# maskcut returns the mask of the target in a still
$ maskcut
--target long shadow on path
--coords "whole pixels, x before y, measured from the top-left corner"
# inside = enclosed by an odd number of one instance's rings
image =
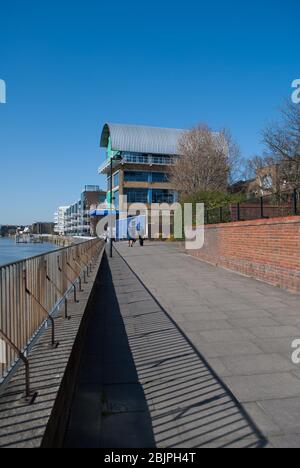
[[[115,448],[126,447],[130,448],[155,447],[155,442],[152,428],[151,419],[144,392],[135,367],[121,312],[122,307],[119,303],[115,287],[115,283],[106,255],[104,255],[97,281],[97,291],[90,306],[88,326],[73,404],[69,427],[66,437],[65,447],[80,448]],[[131,282],[125,282],[124,287],[130,290]]]
[[[183,333],[172,320],[121,257],[116,252],[112,261],[104,257],[99,278],[99,284],[92,308],[81,366],[66,443],[67,447],[135,448],[144,447],[173,448],[220,447],[264,447],[267,442],[243,408]]]

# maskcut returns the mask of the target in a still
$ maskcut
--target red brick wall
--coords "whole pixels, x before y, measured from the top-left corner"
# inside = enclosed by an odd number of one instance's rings
[[[189,251],[188,253],[200,259],[218,266],[230,269],[264,281],[271,284],[293,291],[300,292],[300,216],[295,217],[279,218],[213,225],[205,226],[205,243],[203,249],[196,251]]]

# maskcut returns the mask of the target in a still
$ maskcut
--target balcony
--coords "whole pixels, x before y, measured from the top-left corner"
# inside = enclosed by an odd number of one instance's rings
[[[122,155],[123,159],[121,164],[137,164],[153,166],[157,165],[162,166],[170,166],[174,164],[174,157],[170,156],[150,155],[145,155],[126,153]],[[99,167],[98,172],[100,174],[108,174],[110,170],[110,160],[107,160]],[[115,166],[121,163],[114,163]]]

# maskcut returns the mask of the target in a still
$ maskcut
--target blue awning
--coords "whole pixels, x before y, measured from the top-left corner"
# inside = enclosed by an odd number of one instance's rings
[[[111,214],[114,216],[121,215],[119,214],[123,213],[118,210],[113,209],[111,212],[109,208],[108,209],[104,209],[100,210],[97,209],[93,210],[90,211],[89,214],[91,217],[102,216],[108,216]],[[123,212],[126,214],[127,216],[127,212]]]

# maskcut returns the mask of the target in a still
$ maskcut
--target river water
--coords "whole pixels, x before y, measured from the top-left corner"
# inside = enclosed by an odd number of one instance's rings
[[[14,239],[0,237],[0,266],[20,260],[24,259],[44,253],[58,249],[58,245],[48,243],[36,244],[16,244]]]

